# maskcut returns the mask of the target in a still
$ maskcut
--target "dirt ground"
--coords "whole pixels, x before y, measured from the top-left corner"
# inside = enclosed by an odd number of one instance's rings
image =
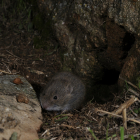
[[[30,32],[24,29],[20,29],[16,27],[12,28],[11,25],[16,25],[19,20],[15,20],[15,24],[8,21],[4,21],[4,18],[0,21],[4,22],[0,24],[0,71],[1,75],[6,74],[19,74],[23,76],[30,82],[38,95],[41,90],[55,73],[61,70],[61,59],[59,55],[59,48],[55,49],[55,46],[53,46],[47,50],[42,48],[35,48],[33,43],[33,39],[37,31]],[[59,140],[62,139],[73,140],[71,139],[79,140],[83,140],[94,139],[94,135],[99,139],[106,139],[116,134],[113,139],[119,140],[120,134],[120,126],[123,126],[122,118],[116,118],[110,117],[101,113],[97,113],[96,108],[110,112],[111,112],[120,106],[121,102],[122,103],[129,98],[125,97],[114,96],[114,100],[107,102],[103,104],[99,104],[95,102],[92,103],[90,102],[80,110],[75,110],[72,112],[67,112],[63,114],[59,114],[55,112],[48,112],[42,111],[44,117],[43,124],[38,132],[39,137],[46,140],[55,139]],[[127,140],[130,134],[139,134],[140,130],[140,126],[136,123],[129,121],[128,124],[128,129],[124,132]],[[137,104],[134,104],[130,109],[129,107],[127,116],[131,118],[138,115],[133,112],[133,109],[137,108]],[[52,44],[53,40],[51,40],[46,43]]]

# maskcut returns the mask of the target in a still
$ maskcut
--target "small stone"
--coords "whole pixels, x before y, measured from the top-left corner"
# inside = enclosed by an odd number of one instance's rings
[[[16,96],[17,102],[20,102],[28,104],[29,102],[29,101],[28,97],[23,94],[19,94]]]

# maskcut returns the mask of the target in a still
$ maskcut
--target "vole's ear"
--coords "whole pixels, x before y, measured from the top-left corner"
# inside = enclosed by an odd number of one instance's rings
[[[73,92],[73,88],[69,83],[66,87],[66,91],[69,95],[70,94]]]

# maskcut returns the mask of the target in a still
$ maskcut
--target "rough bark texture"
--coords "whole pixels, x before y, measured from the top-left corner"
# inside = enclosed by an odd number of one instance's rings
[[[120,74],[120,77],[124,78],[125,80],[129,81],[135,85],[140,88],[140,60],[139,62],[140,58],[140,42],[137,40],[133,46],[133,47],[129,53],[128,57],[127,57],[124,65],[123,66],[122,70]],[[123,80],[119,79],[118,84],[121,90],[125,85],[126,87],[126,83],[128,83]]]
[[[57,39],[61,48],[61,55],[63,59],[63,70],[73,70],[80,75],[84,75],[86,78],[86,82],[89,88],[99,82],[103,80],[103,84],[108,84],[110,79],[104,80],[104,76],[106,71],[114,71],[114,73],[125,73],[124,67],[122,70],[122,68],[129,51],[131,51],[132,45],[139,39],[140,31],[140,16],[139,12],[140,6],[140,2],[138,1],[122,0],[124,1],[108,0],[73,0],[58,0],[60,1],[52,0],[45,0],[43,1],[38,1],[40,9],[45,14],[47,18],[51,19],[54,31]],[[133,69],[130,73],[134,73]]]

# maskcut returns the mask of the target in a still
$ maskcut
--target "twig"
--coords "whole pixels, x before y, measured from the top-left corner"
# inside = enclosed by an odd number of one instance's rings
[[[9,72],[10,74],[11,72],[6,64],[2,62],[4,64],[2,65],[6,65],[5,66]]]
[[[134,112],[130,107],[129,109],[135,117],[137,117],[139,116],[135,113]]]
[[[127,83],[135,88],[139,91],[140,91],[140,89],[136,86],[130,82],[123,78],[119,76],[119,80],[120,79],[127,82]]]
[[[123,125],[126,130],[127,130],[127,120],[126,109],[127,108],[123,109],[122,113],[123,119]]]
[[[5,71],[4,71],[0,70],[0,72],[7,74],[13,74]]]
[[[67,127],[71,129],[71,128],[74,129],[78,129],[70,125],[62,124],[60,125],[63,127]]]
[[[43,131],[43,134],[40,136],[43,136],[50,130],[46,129],[44,133]]]
[[[15,57],[19,58],[20,59],[25,60],[15,55],[8,51],[6,51]]]
[[[138,97],[140,97],[140,94],[139,94],[135,91],[130,88],[127,90],[132,93]]]
[[[122,104],[120,105],[118,109],[113,111],[112,113],[119,114],[121,114],[122,110],[126,108],[126,109],[130,106],[135,102],[138,101],[138,98],[134,97],[136,96],[131,96],[131,98]]]
[[[113,113],[101,110],[100,110],[96,108],[96,112],[102,112],[116,117],[123,118],[121,115],[117,115]],[[136,119],[128,118],[127,117],[127,121],[132,121],[140,124],[140,121],[134,120]]]

